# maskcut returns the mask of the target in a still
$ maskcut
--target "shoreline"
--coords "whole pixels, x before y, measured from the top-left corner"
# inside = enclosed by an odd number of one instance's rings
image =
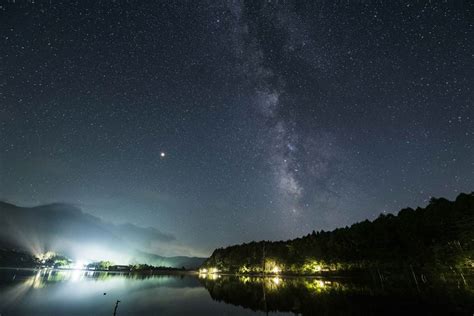
[[[33,271],[39,271],[43,270],[56,271],[72,271],[95,272],[103,272],[121,274],[153,274],[170,275],[174,274],[175,275],[199,275],[198,271],[192,270],[142,270],[138,271],[116,270],[108,270],[98,269],[94,270],[90,269],[61,268],[36,267],[6,267],[0,266],[0,270],[10,270]]]

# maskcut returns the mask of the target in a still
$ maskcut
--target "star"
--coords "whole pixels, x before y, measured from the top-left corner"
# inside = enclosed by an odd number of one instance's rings
[[[0,32],[2,71],[8,80],[0,80],[0,113],[9,116],[0,125],[0,198],[30,206],[58,201],[84,205],[84,211],[110,221],[131,222],[170,232],[181,242],[209,256],[215,247],[264,239],[280,240],[301,236],[313,230],[328,230],[378,216],[379,210],[398,211],[398,205],[423,206],[429,194],[454,199],[457,191],[472,192],[473,148],[472,72],[464,66],[470,63],[470,23],[463,7],[440,4],[419,7],[365,3],[361,10],[319,5],[309,0],[293,5],[282,0],[280,5],[257,6],[243,1],[222,1],[218,4],[189,6],[174,2],[144,1],[139,7],[101,1],[98,10],[92,10],[87,3],[57,6],[42,2],[40,15],[35,6],[3,5]],[[170,251],[180,254],[182,247],[167,245]]]

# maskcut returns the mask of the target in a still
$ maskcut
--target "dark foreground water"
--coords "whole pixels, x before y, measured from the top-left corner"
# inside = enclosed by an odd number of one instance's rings
[[[389,276],[361,280],[355,279],[329,279],[269,277],[265,278],[207,275],[198,275],[141,276],[100,272],[0,269],[0,315],[113,315],[115,303],[120,300],[116,315],[262,315],[267,314],[342,315],[443,315],[459,314],[474,315],[474,296],[469,277],[444,278],[440,281],[420,280],[401,279]]]

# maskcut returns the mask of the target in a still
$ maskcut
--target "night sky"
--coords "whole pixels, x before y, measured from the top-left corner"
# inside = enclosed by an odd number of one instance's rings
[[[474,189],[473,12],[469,1],[236,1],[39,1],[2,3],[0,13],[0,199],[28,207],[57,201],[72,204],[109,222],[150,226],[177,238],[169,254],[209,255],[214,248],[254,240],[277,240],[297,237],[315,230],[329,230],[409,206],[424,206],[432,196],[451,198]]]

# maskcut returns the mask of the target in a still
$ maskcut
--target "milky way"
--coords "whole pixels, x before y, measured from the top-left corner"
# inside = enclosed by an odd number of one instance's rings
[[[472,30],[472,9],[466,1],[439,2],[299,1],[191,1],[167,3],[148,1],[121,2],[73,1],[66,3],[54,1],[10,2],[0,7],[0,199],[25,206],[59,202],[71,204],[107,221],[153,227],[177,238],[156,251],[165,254],[208,254],[216,247],[262,239],[288,239],[322,229],[328,230],[408,206],[425,205],[431,196],[453,197],[474,188]]]

